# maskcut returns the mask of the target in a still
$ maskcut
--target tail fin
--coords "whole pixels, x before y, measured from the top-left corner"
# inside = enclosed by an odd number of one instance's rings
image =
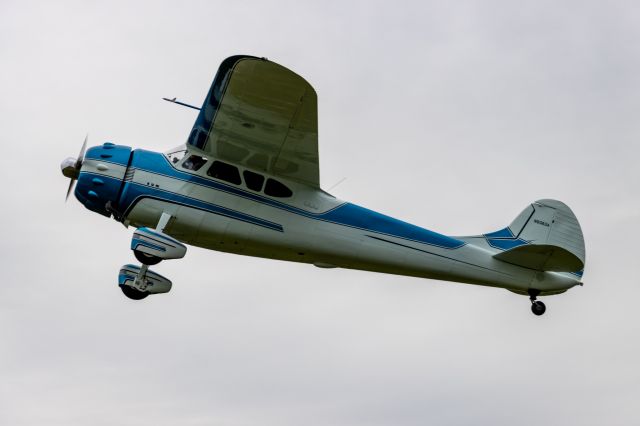
[[[569,207],[560,201],[545,199],[534,202],[529,206],[505,229],[484,236],[492,247],[504,250],[494,255],[496,259],[513,264],[542,271],[550,271],[578,273],[584,269],[585,261],[585,248],[582,230],[576,217]]]

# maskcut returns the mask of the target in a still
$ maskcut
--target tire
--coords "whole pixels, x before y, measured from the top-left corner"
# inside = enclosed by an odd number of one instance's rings
[[[150,294],[146,292],[142,292],[132,287],[125,285],[121,285],[120,288],[126,297],[133,300],[141,300],[145,298]]]
[[[158,257],[151,255],[149,255],[137,250],[133,250],[135,256],[137,260],[143,264],[148,266],[152,266],[158,264],[162,259]]]
[[[535,315],[540,316],[544,314],[546,310],[546,307],[544,303],[540,301],[534,301],[531,306],[532,311]]]

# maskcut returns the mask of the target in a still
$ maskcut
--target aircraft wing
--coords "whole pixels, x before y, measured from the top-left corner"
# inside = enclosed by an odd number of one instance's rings
[[[232,56],[222,62],[188,139],[188,144],[202,150],[217,159],[260,170],[270,174],[293,180],[319,188],[319,170],[317,116],[317,95],[312,86],[301,77],[285,67],[264,59],[248,56]]]

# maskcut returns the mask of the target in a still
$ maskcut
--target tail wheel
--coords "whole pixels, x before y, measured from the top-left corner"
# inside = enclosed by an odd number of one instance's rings
[[[540,316],[544,314],[546,310],[546,307],[544,303],[540,301],[534,301],[531,306],[532,311],[535,315]]]
[[[158,257],[151,255],[149,255],[138,250],[133,250],[135,255],[136,259],[142,263],[142,264],[150,266],[158,264],[162,259]]]
[[[141,300],[145,298],[149,295],[149,293],[140,291],[134,288],[127,285],[121,285],[120,288],[126,297],[133,300]]]

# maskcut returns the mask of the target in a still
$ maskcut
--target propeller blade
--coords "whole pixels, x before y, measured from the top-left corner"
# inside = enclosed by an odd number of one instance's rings
[[[65,201],[65,202],[68,200],[69,196],[73,189],[75,185],[76,179],[71,178],[70,183],[66,194]]]
[[[78,176],[83,163],[84,159],[85,152],[88,140],[88,133],[85,138],[80,151],[77,158],[73,164],[73,158],[69,158],[63,161],[61,165],[62,171],[65,176],[70,178],[70,182],[68,188],[65,199],[65,203],[68,200],[69,196],[73,190]]]
[[[81,169],[80,168],[84,159],[85,152],[88,140],[88,133],[85,137],[83,144],[77,158],[76,167],[77,169]]]

